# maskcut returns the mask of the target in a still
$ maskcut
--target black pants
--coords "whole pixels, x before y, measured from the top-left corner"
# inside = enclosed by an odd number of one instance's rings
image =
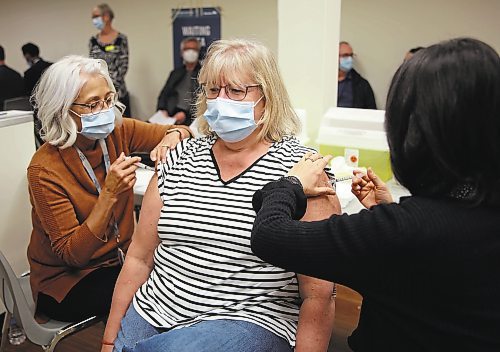
[[[60,304],[53,297],[40,293],[38,294],[37,311],[53,319],[65,322],[73,322],[80,321],[95,315],[108,315],[110,309],[114,287],[121,267],[107,267],[96,270],[85,277],[72,288]]]

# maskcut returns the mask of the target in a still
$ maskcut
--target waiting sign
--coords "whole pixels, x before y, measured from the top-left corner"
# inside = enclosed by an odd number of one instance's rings
[[[174,67],[177,68],[183,65],[182,58],[180,52],[180,44],[183,39],[191,37],[195,37],[199,40],[201,45],[200,60],[204,58],[208,46],[214,41],[220,39],[221,35],[220,12],[220,8],[194,8],[176,9],[172,10],[173,26],[173,43]]]

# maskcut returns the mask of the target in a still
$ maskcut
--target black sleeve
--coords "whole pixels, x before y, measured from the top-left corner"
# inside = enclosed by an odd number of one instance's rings
[[[156,106],[156,110],[168,110],[168,101],[169,95],[171,95],[174,88],[175,83],[177,80],[179,75],[176,70],[172,70],[168,76],[167,81],[163,87],[158,98],[158,102]],[[169,114],[172,114],[172,111],[169,111]]]
[[[30,72],[29,70],[24,73],[24,88],[25,92],[24,92],[26,96],[30,96],[36,84],[35,78],[31,71]]]
[[[170,88],[171,82],[173,78],[173,70],[169,75],[169,76],[163,88],[162,89],[158,98],[157,105],[157,110],[167,110],[167,101]]]
[[[285,181],[277,181],[269,184],[255,194],[253,204],[257,214],[252,232],[251,243],[252,251],[262,259],[272,264],[287,270],[344,284],[360,292],[372,282],[389,258],[390,253],[396,252],[393,248],[404,243],[401,227],[407,219],[398,212],[398,204],[379,205],[354,215],[332,215],[328,220],[305,222],[291,219],[298,219],[300,215],[299,209],[306,206],[307,201],[302,191],[298,192],[292,185]],[[411,221],[407,226],[412,226]]]
[[[373,91],[369,82],[367,81],[366,80],[365,95],[365,108],[368,109],[377,109]]]

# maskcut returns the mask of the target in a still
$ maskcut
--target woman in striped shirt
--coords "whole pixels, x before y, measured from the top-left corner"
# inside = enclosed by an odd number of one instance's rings
[[[292,137],[299,130],[299,122],[291,106],[274,58],[268,49],[259,44],[243,40],[222,40],[211,45],[199,76],[202,87],[197,103],[200,129],[207,137],[185,140],[171,152],[166,163],[160,164],[144,198],[140,220],[116,287],[111,311],[103,340],[103,351],[292,351],[293,347],[298,351],[326,351],[332,329],[334,313],[333,284],[282,270],[258,259],[250,249],[250,236],[255,214],[252,207],[252,195],[266,183],[281,177],[309,150]],[[336,196],[310,198],[304,220],[321,220],[341,210]],[[323,183],[329,182],[325,172]]]

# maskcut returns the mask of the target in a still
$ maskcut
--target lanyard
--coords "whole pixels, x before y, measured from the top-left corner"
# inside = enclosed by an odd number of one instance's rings
[[[85,169],[87,173],[93,182],[99,194],[101,193],[102,189],[100,184],[88,160],[81,150],[78,147],[74,146]],[[116,220],[114,219],[114,215],[112,215],[112,225],[117,244],[118,258],[122,265],[125,257],[123,250],[119,246],[120,238],[119,229]],[[105,142],[103,139],[99,139],[98,141],[103,153],[104,161],[105,162],[106,174],[108,174],[110,167],[110,160],[108,150]]]
[[[77,151],[80,159],[87,173],[93,182],[99,194],[100,194],[102,189],[100,184],[93,170],[93,169],[88,160],[81,150],[75,146],[75,148]],[[110,160],[108,150],[105,141],[102,139],[98,139],[99,143],[103,153],[106,171],[106,175],[109,171],[110,167]]]

